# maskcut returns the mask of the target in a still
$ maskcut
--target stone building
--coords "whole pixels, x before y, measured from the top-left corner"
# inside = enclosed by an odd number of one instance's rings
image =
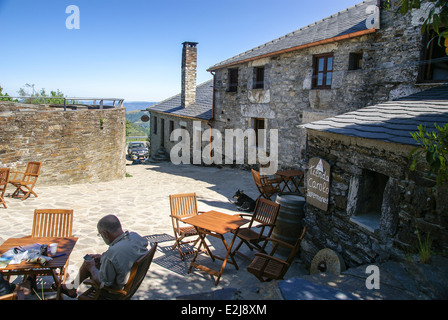
[[[181,93],[147,108],[150,114],[151,138],[151,158],[153,162],[159,159],[167,159],[172,148],[180,142],[192,141],[194,136],[199,136],[201,142],[202,132],[209,127],[209,122],[212,118],[213,80],[208,81],[196,86],[197,54],[197,42],[184,42],[182,52],[181,85]],[[177,129],[185,129],[188,136],[179,136],[179,138],[171,141],[170,137],[172,132]],[[190,145],[190,156],[188,162],[192,159],[194,148],[200,149],[200,146],[194,146],[192,142]]]
[[[410,171],[410,153],[418,145],[409,133],[417,131],[417,126],[423,124],[429,131],[434,130],[434,122],[441,126],[448,124],[448,86],[441,86],[391,101],[371,106],[326,119],[304,125],[308,132],[308,154],[310,158],[316,157],[327,161],[331,167],[328,210],[324,211],[312,205],[307,204],[304,223],[307,227],[307,234],[302,244],[302,256],[308,263],[320,249],[329,248],[339,253],[348,266],[379,262],[392,258],[403,258],[418,251],[417,229],[423,240],[429,235],[432,241],[432,252],[446,254],[448,247],[448,203],[446,199],[448,192],[447,186],[434,188],[435,181],[428,176],[423,165],[415,171]]]
[[[208,69],[214,76],[213,128],[223,132],[227,129],[260,129],[278,129],[278,162],[280,169],[306,167],[306,131],[303,124],[340,114],[421,91],[448,79],[446,71],[447,61],[432,60],[442,54],[443,49],[433,44],[429,48],[420,30],[426,6],[412,14],[402,15],[395,12],[398,0],[392,1],[391,9],[383,9],[383,1],[367,0],[359,4],[212,66]],[[262,148],[270,151],[269,134],[260,134],[254,143],[246,148]]]

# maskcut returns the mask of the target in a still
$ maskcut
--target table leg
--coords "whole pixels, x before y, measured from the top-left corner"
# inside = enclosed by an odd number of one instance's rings
[[[289,191],[290,192],[292,192],[291,188],[289,186],[289,182],[292,180],[289,178],[283,178],[283,180],[285,184],[282,190],[282,193],[286,187]]]
[[[236,270],[239,270],[239,268],[234,258],[234,255],[231,254],[231,248],[232,248],[235,241],[238,230],[235,230],[234,235],[232,238],[230,245],[231,246],[228,246],[224,236],[221,235],[221,239],[225,247],[227,252],[225,258],[223,259],[223,263],[221,269],[218,274],[217,281],[216,279],[215,285],[217,285],[223,272],[229,257],[230,257],[232,261],[231,263],[235,266]]]
[[[304,177],[302,176],[298,176],[294,179],[293,177],[292,181],[294,185],[295,189],[295,192],[300,193],[301,193],[300,189],[304,184]]]
[[[205,234],[202,232],[201,232],[199,228],[196,228],[197,231],[200,239],[200,243],[195,254],[188,270],[188,273],[190,273],[193,266],[197,266],[197,264],[195,262],[199,253],[201,251],[201,247],[203,244],[205,248],[212,259],[214,262],[215,260],[215,259],[208,246],[205,241]]]
[[[57,291],[56,300],[63,300],[63,296],[61,292],[61,284],[62,286],[61,280],[57,274],[55,269],[51,269],[51,274],[54,280],[55,284],[57,288]],[[62,274],[62,268],[60,271],[60,274]]]

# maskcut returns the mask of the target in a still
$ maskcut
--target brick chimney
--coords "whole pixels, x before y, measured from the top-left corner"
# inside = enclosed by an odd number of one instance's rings
[[[196,80],[197,58],[197,47],[196,49],[197,42],[183,42],[182,59],[182,72],[181,97],[181,101],[182,107],[187,107],[190,105],[195,103],[196,97]]]

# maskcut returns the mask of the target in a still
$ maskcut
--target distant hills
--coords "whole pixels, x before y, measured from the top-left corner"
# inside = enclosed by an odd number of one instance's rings
[[[126,112],[133,111],[139,111],[144,110],[148,107],[157,103],[157,102],[136,101],[132,101],[128,102],[124,101],[122,105],[126,108]]]
[[[146,111],[141,111],[146,109],[146,108],[158,102],[134,101],[129,102],[123,101],[123,105],[126,109],[126,119],[132,123],[129,135],[147,135],[149,132],[150,121],[146,122],[141,121],[141,116],[150,114]]]

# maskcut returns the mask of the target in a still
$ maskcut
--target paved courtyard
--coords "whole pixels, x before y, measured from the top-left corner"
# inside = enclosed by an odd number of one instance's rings
[[[184,299],[282,299],[274,282],[262,284],[252,275],[245,270],[250,262],[236,255],[239,271],[228,263],[217,287],[212,276],[194,268],[190,274],[187,273],[192,254],[182,262],[177,252],[171,249],[173,232],[170,218],[169,195],[178,193],[197,192],[199,211],[216,210],[230,214],[241,213],[229,200],[238,188],[255,199],[258,195],[250,171],[230,168],[204,167],[189,165],[174,165],[168,162],[158,164],[144,165],[126,165],[127,172],[131,177],[109,182],[54,186],[40,186],[38,182],[35,188],[38,197],[31,196],[26,200],[6,198],[8,209],[0,208],[0,243],[11,237],[22,237],[30,234],[32,225],[34,208],[66,208],[74,210],[73,235],[79,238],[70,259],[69,271],[70,277],[67,281],[75,277],[85,254],[104,252],[108,248],[97,234],[96,224],[99,219],[108,214],[115,214],[121,221],[124,230],[134,231],[150,240],[159,242],[158,248],[149,272],[134,298],[155,300]],[[305,274],[306,272],[298,259],[288,272],[287,277]],[[219,240],[212,237],[209,241],[212,250],[219,254],[224,248]],[[220,259],[213,263],[210,258],[204,255],[201,261],[218,270],[221,264]],[[10,193],[15,190],[10,186],[6,193]],[[80,292],[84,289],[81,285]]]

